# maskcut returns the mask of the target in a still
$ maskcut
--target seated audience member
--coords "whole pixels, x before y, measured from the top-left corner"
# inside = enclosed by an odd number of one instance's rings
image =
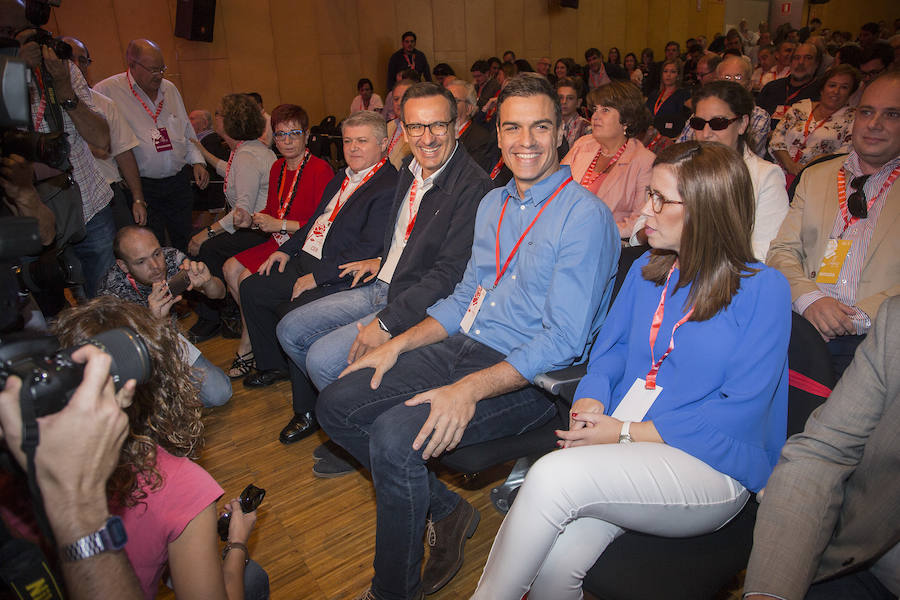
[[[123,520],[128,539],[124,549],[135,571],[147,600],[155,598],[163,571],[168,566],[175,593],[178,597],[213,597],[237,600],[268,598],[268,577],[263,569],[250,559],[247,543],[256,519],[256,511],[244,514],[236,497],[224,505],[225,510],[232,513],[224,558],[220,558],[216,542],[216,503],[224,491],[204,469],[191,460],[198,457],[202,442],[201,406],[196,400],[189,369],[184,361],[172,359],[182,355],[180,337],[173,326],[164,326],[148,311],[114,298],[98,298],[61,314],[56,333],[64,347],[74,345],[99,333],[115,327],[131,327],[146,343],[153,372],[147,382],[137,385],[130,403],[123,408],[129,419],[129,431],[119,456],[119,462],[108,483],[111,512]]]
[[[352,101],[350,107],[350,114],[363,110],[367,110],[380,113],[383,108],[383,103],[381,97],[377,94],[373,93],[373,86],[371,81],[367,78],[361,78],[357,84],[358,95]]]
[[[502,56],[504,63],[508,63],[512,64],[516,62],[516,57],[515,53],[511,50],[506,50]]]
[[[603,201],[611,210],[621,238],[628,238],[646,200],[646,187],[649,183],[651,169],[655,156],[635,137],[647,128],[650,120],[639,89],[630,82],[614,81],[589,92],[587,99],[593,114],[591,121],[592,132],[578,140],[562,161],[563,165],[570,165],[573,178]]]
[[[757,96],[757,104],[767,111],[771,116],[771,125],[773,129],[786,114],[791,105],[805,99],[818,100],[820,91],[820,83],[813,77],[818,68],[820,58],[816,47],[811,44],[800,44],[793,53],[791,61],[791,72],[789,76],[775,80],[765,85]]]
[[[503,64],[497,56],[493,56],[489,58],[488,57],[487,61],[489,68],[489,76],[495,79]]]
[[[472,81],[476,88],[477,102],[479,109],[483,107],[489,100],[499,94],[500,88],[499,82],[495,79],[489,76],[490,67],[486,61],[478,60],[473,63],[470,72],[472,77]]]
[[[273,133],[271,125],[271,115],[265,111],[262,96],[256,92],[247,92],[246,95],[252,98],[256,103],[265,121],[264,133],[259,137],[259,141],[263,143],[267,147],[272,147]]]
[[[573,58],[560,58],[555,62],[554,69],[554,74],[558,80],[568,77],[581,77],[581,73]]]
[[[549,57],[542,57],[537,60],[536,65],[536,72],[542,75],[548,79],[551,83],[555,85],[556,81],[555,74],[551,73],[551,69],[552,63]]]
[[[640,88],[642,86],[643,78],[643,73],[638,64],[637,57],[634,53],[630,52],[624,56],[624,68],[629,80]]]
[[[689,113],[685,107],[685,103],[690,97],[690,91],[681,87],[680,61],[676,59],[668,59],[662,62],[660,73],[660,87],[647,100],[647,108],[652,111],[653,125],[660,136],[671,138],[676,138],[681,131]]]
[[[456,100],[458,114],[455,129],[457,138],[472,158],[488,174],[496,162],[496,137],[482,125],[473,121],[472,117],[477,110],[477,105],[474,85],[464,80],[455,79],[443,86],[449,90]]]
[[[607,57],[607,65],[615,65],[621,67],[622,65],[622,60],[619,49],[616,47],[612,47],[608,50]]]
[[[860,58],[860,62],[859,69],[862,76],[863,86],[867,85],[876,78],[891,67],[894,61],[894,50],[886,43],[879,42],[874,44],[871,48],[864,50]]]
[[[604,318],[617,263],[619,246],[610,212],[572,179],[569,168],[559,166],[555,151],[561,137],[560,112],[553,87],[543,77],[523,75],[512,79],[499,97],[499,145],[515,177],[505,188],[492,190],[479,205],[471,258],[462,279],[451,295],[429,307],[426,319],[353,362],[319,397],[316,410],[325,431],[373,473],[377,512],[373,584],[358,598],[420,598],[445,586],[462,565],[464,540],[473,534],[480,518],[476,508],[445,487],[427,467],[428,460],[454,448],[530,430],[553,416],[556,406],[531,382],[537,374],[580,360]],[[420,577],[424,536],[429,512],[431,553]],[[507,257],[502,267],[495,261],[496,255]]]
[[[767,71],[763,72],[760,78],[760,89],[764,87],[773,81],[788,77],[791,73],[793,55],[797,45],[789,40],[783,40],[774,45],[774,60],[771,66]]]
[[[117,394],[109,374],[111,362],[110,356],[91,344],[73,353],[73,360],[84,365],[84,377],[63,409],[41,419],[35,432],[39,441],[35,451],[34,471],[48,523],[61,554],[68,554],[68,559],[58,562],[68,596],[73,600],[94,600],[98,598],[116,598],[120,600],[138,600],[144,596],[126,553],[116,549],[113,541],[95,544],[95,537],[108,529],[109,513],[106,484],[116,466],[117,458],[127,435],[128,418],[119,405],[129,403],[134,393],[134,382],[125,382]],[[29,466],[22,448],[23,432],[20,399],[22,381],[15,375],[9,377],[0,393],[0,437],[25,474]],[[11,501],[20,503],[27,483],[10,475],[11,469],[0,472],[0,488],[8,479],[15,488],[0,498],[0,516],[8,527],[18,534],[18,528],[10,527],[15,519],[28,518],[4,503]],[[34,586],[28,596],[35,597],[33,590],[42,590],[41,586]]]
[[[527,72],[532,73],[536,72],[532,66],[527,60],[523,59],[517,59],[514,64],[516,65],[517,69],[517,73],[525,73]]]
[[[580,116],[579,111],[582,105],[582,96],[580,88],[581,80],[577,78],[570,78],[566,77],[558,80],[556,85],[557,95],[561,108],[562,125],[564,133],[564,137],[570,148],[574,146],[575,142],[583,136],[591,133],[591,122]]]
[[[347,289],[352,282],[341,265],[381,254],[397,173],[385,154],[389,142],[383,117],[367,110],[352,115],[342,122],[343,148],[348,167],[334,176],[321,193],[319,205],[308,221],[255,269],[242,270],[233,287],[239,290],[241,307],[258,371],[245,377],[244,386],[261,387],[288,377],[288,365],[274,335],[279,319],[295,308],[313,300]]]
[[[843,372],[871,325],[871,318],[886,298],[900,293],[900,274],[897,269],[897,258],[900,254],[900,236],[896,235],[895,223],[900,213],[900,187],[893,185],[900,172],[900,119],[896,118],[900,101],[900,72],[888,72],[865,88],[853,125],[851,154],[811,166],[803,173],[788,214],[770,247],[766,263],[782,271],[790,283],[794,311],[808,319],[827,341],[837,376]]]
[[[667,148],[657,157],[644,211],[652,251],[637,261],[631,268],[592,349],[587,374],[579,384],[570,413],[570,429],[557,431],[562,450],[544,456],[531,468],[496,538],[473,599],[518,600],[527,592],[534,600],[582,598],[582,577],[610,544],[627,529],[659,536],[696,536],[714,531],[736,516],[752,493],[764,486],[785,440],[788,379],[787,351],[790,332],[789,290],[782,274],[754,260],[750,242],[754,205],[749,175],[738,153],[717,143],[687,142]]]
[[[825,74],[818,102],[807,99],[794,103],[772,133],[769,144],[769,152],[784,170],[789,185],[805,166],[820,156],[848,152],[851,146],[850,139],[855,110],[847,104],[859,83],[858,71],[848,65],[839,65]]]
[[[439,85],[446,87],[448,81],[451,81],[455,79],[455,73],[448,63],[438,63],[434,68],[432,72],[434,77],[434,81]]]
[[[411,31],[406,31],[401,35],[402,47],[392,54],[388,62],[387,85],[387,90],[391,90],[397,81],[397,74],[408,69],[416,71],[420,76],[424,77],[427,81],[431,81],[431,73],[426,56],[420,51],[416,49],[417,38],[415,33]]]
[[[900,591],[900,479],[895,476],[900,446],[896,423],[900,422],[900,370],[896,369],[900,340],[900,298],[892,297],[880,306],[869,337],[861,344],[855,358],[823,406],[811,415],[803,432],[790,438],[782,450],[782,457],[768,481],[757,516],[752,551],[743,589],[747,600],[800,599],[838,600],[861,598],[888,600],[897,598]]]
[[[715,54],[704,54],[698,59],[696,68],[693,74],[693,82],[689,82],[685,81],[685,87],[691,87],[695,85],[704,85],[717,79],[717,68],[723,59]],[[685,71],[685,78],[687,78],[687,71]]]
[[[199,109],[189,112],[189,119],[200,143],[207,151],[218,159],[227,161],[231,150],[226,141],[213,128],[213,116],[206,110]],[[206,168],[209,174],[209,184],[205,189],[201,190],[195,186],[193,187],[194,197],[193,211],[224,209],[226,202],[224,194],[224,180],[213,167],[207,164]]]
[[[116,263],[105,275],[100,284],[98,295],[109,295],[149,308],[150,312],[161,321],[167,319],[174,304],[181,299],[181,295],[175,296],[170,292],[167,281],[182,270],[187,272],[190,278],[190,289],[212,299],[224,298],[225,286],[221,279],[212,275],[205,263],[188,260],[182,252],[174,248],[162,248],[152,230],[143,227],[127,226],[118,231],[113,246]],[[187,364],[194,370],[202,404],[207,407],[224,405],[232,396],[231,384],[223,372],[202,355],[201,351],[182,336],[180,338]]]
[[[455,138],[456,104],[452,95],[436,85],[421,83],[410,88],[400,104],[404,136],[412,149],[412,156],[404,162],[388,214],[390,225],[384,233],[382,256],[343,265],[343,273],[353,275],[352,289],[305,305],[288,313],[277,326],[278,339],[290,359],[294,415],[279,437],[285,445],[299,440],[318,429],[314,413],[316,394],[309,381],[320,391],[336,379],[346,365],[421,321],[430,305],[451,294],[461,277],[471,253],[475,212],[481,199],[494,186]],[[323,455],[324,447],[315,454],[326,458],[315,463],[314,474],[331,477],[351,472],[354,468],[333,454]],[[450,123],[445,131],[438,124]]]
[[[642,92],[644,96],[648,96],[659,87],[659,73],[657,68],[657,64],[654,60],[654,54],[652,48],[644,48],[641,53],[640,58],[639,67],[642,73]]]
[[[583,73],[583,78],[587,84],[589,91],[597,88],[610,82],[614,74],[607,69],[607,65],[603,61],[601,52],[596,48],[590,48],[584,53],[586,64]],[[613,65],[609,65],[610,68],[615,69],[615,78],[621,78],[621,67]]]
[[[399,171],[402,167],[404,161],[411,152],[410,147],[402,133],[401,120],[398,114],[387,122],[387,131],[389,142],[386,153],[393,166]],[[403,95],[409,88],[418,82],[410,79],[404,79],[396,84],[390,94],[392,105],[399,109]]]
[[[307,113],[301,106],[283,103],[273,110],[274,139],[282,158],[273,163],[268,173],[267,198],[264,207],[251,215],[251,229],[235,235],[244,235],[245,245],[229,255],[221,268],[229,291],[235,302],[240,306],[240,282],[254,272],[296,232],[306,225],[315,211],[324,190],[333,176],[331,168],[325,161],[311,154],[307,148],[309,121]],[[255,366],[251,342],[241,310],[240,340],[228,375],[233,379],[247,377]]]
[[[768,138],[771,131],[769,114],[762,108],[754,105],[750,117],[750,122],[747,128],[747,136],[749,149],[761,157],[765,157]],[[729,56],[722,60],[716,68],[716,75],[715,80],[736,82],[749,91],[751,87],[751,69],[749,61],[744,57]],[[678,138],[679,142],[689,141],[695,139],[696,131],[690,125],[690,118]],[[757,256],[761,261],[764,256]]]
[[[757,65],[754,69],[751,79],[751,91],[755,93],[759,92],[763,85],[763,76],[771,71],[775,65],[775,51],[774,46],[770,45],[760,46],[757,52]]]

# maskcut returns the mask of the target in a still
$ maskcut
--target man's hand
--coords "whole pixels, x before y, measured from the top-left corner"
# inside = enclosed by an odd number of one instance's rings
[[[286,264],[290,259],[289,255],[280,251],[274,251],[258,269],[257,273],[261,275],[269,275],[272,267],[277,264],[279,273],[283,273]]]
[[[185,259],[180,268],[187,272],[190,280],[189,290],[204,291],[204,286],[213,278],[206,264],[202,262]]]
[[[348,364],[350,364],[386,342],[391,338],[390,334],[380,328],[377,317],[367,325],[363,326],[361,322],[356,323],[359,332],[354,341],[348,354]]]
[[[180,300],[182,296],[173,297],[165,281],[152,283],[152,290],[148,297],[148,305],[152,314],[158,318],[163,318],[168,314],[172,306]]]
[[[474,414],[477,400],[456,384],[437,388],[418,394],[404,403],[408,406],[415,406],[426,403],[431,403],[430,414],[412,444],[413,449],[419,450],[430,435],[431,437],[422,454],[424,460],[436,457],[446,451],[452,450],[457,446]]]
[[[146,225],[147,221],[147,210],[146,203],[142,199],[140,200],[135,198],[132,205],[132,215],[134,220],[137,225],[142,226]]]
[[[380,269],[381,263],[381,258],[372,258],[338,265],[341,270],[338,276],[342,278],[349,274],[353,274],[354,278],[350,286],[352,288],[356,286],[362,278],[363,283],[367,283],[375,277]]]
[[[197,163],[192,165],[194,178],[197,187],[202,190],[206,188],[209,182],[209,174],[204,164],[202,163]]]
[[[68,64],[68,61],[59,59],[54,50],[46,46],[41,46],[43,61],[47,71],[53,79],[54,88],[59,99],[64,100],[69,99],[75,96],[71,81],[71,76]]]
[[[582,420],[576,420],[573,416],[577,413],[598,413],[602,414],[604,411],[604,405],[600,402],[592,398],[578,398],[573,404],[570,410],[569,429],[573,430],[585,427],[587,424]]]
[[[557,430],[556,434],[559,439],[558,445],[565,448],[596,444],[617,443],[619,438],[623,422],[605,414],[593,412],[581,413],[571,413],[571,418],[580,423],[580,427],[567,431]]]
[[[283,220],[275,218],[265,213],[257,212],[252,215],[252,224],[258,227],[262,231],[266,233],[280,232],[282,227]]]
[[[194,235],[189,242],[188,249],[188,254],[192,256],[197,256],[203,243],[209,239],[210,239],[207,230],[203,229]]]
[[[375,371],[370,381],[370,386],[373,390],[379,387],[383,377],[395,364],[400,353],[396,345],[389,342],[382,345],[355,361],[347,367],[340,373],[339,378],[352,372],[365,368],[371,368]]]
[[[315,288],[317,284],[316,283],[313,274],[306,274],[297,279],[293,287],[291,300],[295,299],[305,292]]]
[[[32,175],[32,163],[26,160],[22,156],[15,154],[0,159],[0,183],[5,191],[11,198],[14,204],[16,199],[22,192],[33,188]]]
[[[252,224],[252,217],[243,207],[236,207],[233,211],[232,217],[235,227],[244,228],[249,228]]]
[[[815,326],[824,339],[828,341],[837,336],[855,334],[856,330],[850,316],[854,315],[854,310],[848,306],[831,297],[824,297],[814,302],[803,312],[802,316]]]

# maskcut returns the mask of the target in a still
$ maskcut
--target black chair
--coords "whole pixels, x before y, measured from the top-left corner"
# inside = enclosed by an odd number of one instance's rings
[[[461,448],[446,454],[440,459],[441,463],[453,471],[464,474],[465,481],[471,485],[477,474],[497,465],[513,460],[517,460],[506,481],[491,490],[491,500],[497,510],[505,515],[511,505],[514,494],[523,481],[530,466],[539,458],[556,447],[555,430],[568,428],[568,405],[561,404],[558,398],[562,390],[566,388],[565,384],[554,385],[547,383],[545,376],[539,376],[537,382],[557,404],[557,415],[547,423],[533,430],[520,435],[501,438]],[[646,246],[622,248],[613,290],[613,300],[618,292],[632,263],[647,250]],[[585,371],[585,365],[579,365],[560,371],[571,374],[567,380],[572,392]]]
[[[754,495],[740,513],[724,527],[713,533],[687,538],[665,538],[629,531],[614,541],[587,574],[584,581],[584,589],[600,600],[644,600],[650,598],[665,598],[669,600],[700,600],[714,597],[716,593],[731,582],[735,575],[745,568],[749,559],[758,504]],[[806,319],[794,313],[788,353],[790,376],[787,432],[789,436],[802,431],[811,412],[824,401],[835,382],[829,353],[820,335]]]
[[[796,190],[804,171],[813,166],[822,162],[841,156],[846,156],[846,153],[839,153],[835,154],[828,154],[820,156],[816,158],[806,165],[805,165],[787,188],[789,203],[792,203]]]

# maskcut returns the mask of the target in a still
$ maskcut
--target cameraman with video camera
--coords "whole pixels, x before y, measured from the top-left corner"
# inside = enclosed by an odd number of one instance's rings
[[[3,197],[3,205],[0,209],[0,217],[11,216],[31,217],[36,219],[41,243],[46,246],[52,243],[55,237],[55,227],[56,223],[54,214],[41,200],[32,183],[32,165],[22,157],[16,154],[0,158],[0,187],[6,193]]]

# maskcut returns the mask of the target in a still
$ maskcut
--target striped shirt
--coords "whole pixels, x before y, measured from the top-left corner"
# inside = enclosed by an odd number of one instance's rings
[[[817,283],[819,291],[803,294],[794,301],[794,310],[800,315],[814,302],[825,297],[831,297],[854,309],[855,314],[850,317],[856,328],[856,335],[864,335],[871,326],[871,316],[855,306],[860,279],[869,244],[876,227],[877,221],[890,190],[889,188],[879,195],[876,201],[869,209],[867,218],[858,220],[845,229],[845,223],[840,210],[837,209],[830,237],[834,239],[850,240],[853,244],[842,265],[837,283],[831,284]],[[881,190],[894,168],[900,165],[900,155],[884,165],[868,179],[863,189],[868,202]],[[851,192],[849,183],[856,177],[863,175],[858,156],[855,151],[849,154],[843,165],[846,175],[848,198]]]

